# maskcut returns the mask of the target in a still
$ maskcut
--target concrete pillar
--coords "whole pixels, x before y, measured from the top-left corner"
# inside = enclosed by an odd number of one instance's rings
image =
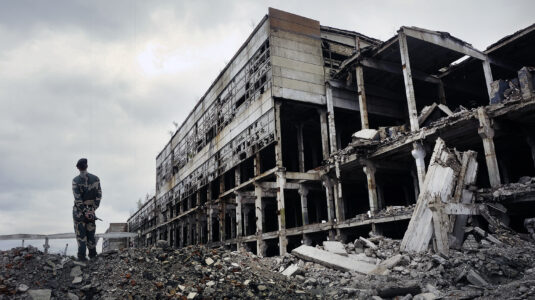
[[[256,225],[257,247],[257,256],[261,257],[265,256],[265,244],[262,238],[263,230],[263,209],[262,202],[263,190],[259,185],[255,184],[255,205]]]
[[[422,144],[418,142],[414,142],[416,143],[413,143],[413,149],[411,152],[412,155],[415,160],[416,167],[418,179],[420,190],[424,187],[423,186],[425,179],[426,172],[425,159],[426,153],[424,148]]]
[[[376,184],[375,175],[376,169],[373,163],[368,161],[363,168],[364,173],[366,174],[367,180],[368,191],[370,211],[372,215],[376,213],[378,210],[378,200],[376,188]]]
[[[261,173],[261,161],[260,154],[261,153],[257,152],[254,157],[253,161],[254,175],[255,177],[260,175]]]
[[[343,221],[345,218],[345,208],[342,189],[341,177],[340,166],[338,161],[336,161],[335,164],[335,170],[336,178],[334,181],[334,186],[333,186],[335,209],[336,221],[339,222]]]
[[[236,212],[235,210],[233,214],[232,211],[231,206],[227,205],[227,212],[229,213],[230,225],[230,237],[232,238],[236,238],[237,223],[236,220]]]
[[[286,225],[286,220],[285,201],[284,194],[286,182],[285,172],[276,172],[277,180],[277,202],[278,214],[279,244],[280,256],[286,254],[287,250]]]
[[[212,219],[213,209],[211,204],[208,204],[207,209],[207,227],[208,231],[207,242],[208,244],[212,242],[213,240],[213,228]]]
[[[241,170],[240,165],[237,165],[235,168],[235,186],[239,186],[241,182]]]
[[[220,202],[219,213],[220,241],[223,242],[225,241],[226,237],[226,203],[223,201]]]
[[[446,97],[445,93],[444,84],[442,80],[441,79],[437,86],[438,92],[439,103],[442,104],[446,105]]]
[[[329,135],[330,149],[330,153],[335,153],[338,149],[336,131],[334,111],[334,106],[332,96],[332,89],[331,87],[327,82],[325,86],[326,88],[326,95],[327,111]]]
[[[303,129],[303,125],[304,124],[300,123],[296,126],[297,132],[297,136],[298,156],[298,160],[299,172],[305,172],[305,165],[304,144]]]
[[[242,230],[242,204],[243,198],[241,193],[239,192],[237,192],[235,193],[236,197],[236,214],[235,218],[237,227],[236,230],[236,235],[237,237],[241,237],[243,235]]]
[[[367,104],[365,89],[364,82],[363,67],[357,64],[355,74],[356,72],[356,77],[358,92],[359,108],[360,112],[361,124],[361,128],[364,129],[368,129],[369,127],[368,115]]]
[[[249,217],[250,209],[249,205],[243,205],[242,203],[243,213],[242,217],[243,221],[243,236],[247,236],[249,231]]]
[[[276,132],[275,136],[276,142],[275,146],[276,166],[279,167],[283,167],[282,147],[281,120],[281,102],[276,100],[275,105],[275,128]]]
[[[488,93],[489,99],[489,104],[492,97],[491,90],[491,85],[493,81],[493,78],[491,69],[490,64],[488,59],[484,60],[483,59],[482,64],[484,73],[485,81]]]
[[[413,170],[411,170],[411,176],[413,180],[414,195],[415,195],[414,203],[417,203],[419,195],[419,182],[417,174],[417,172]]]
[[[479,127],[478,132],[482,139],[485,155],[489,178],[489,180],[491,187],[495,188],[501,185],[500,175],[497,160],[493,138],[494,136],[494,130],[492,126],[491,122],[484,108],[480,107],[478,110]]]
[[[322,181],[322,183],[324,186],[326,192],[327,210],[327,216],[328,222],[333,222],[333,221],[335,217],[334,209],[334,205],[333,200],[334,202],[333,187],[333,183],[332,179],[327,176],[325,176]]]
[[[408,50],[407,38],[405,33],[401,32],[398,34],[399,40],[400,52],[404,79],[407,102],[408,107],[409,117],[411,127],[411,131],[415,131],[419,130],[418,115],[416,104],[415,95],[410,62]]]
[[[323,160],[325,160],[329,158],[329,134],[327,118],[327,114],[325,110],[323,109],[318,109],[318,111],[320,118],[321,139],[322,143],[322,148]]]
[[[309,224],[308,209],[308,202],[307,197],[308,193],[308,189],[305,185],[301,184],[299,190],[298,190],[300,197],[301,203],[302,221],[302,225],[304,226]]]

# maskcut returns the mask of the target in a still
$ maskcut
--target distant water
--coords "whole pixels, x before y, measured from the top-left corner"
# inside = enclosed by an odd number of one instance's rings
[[[67,250],[67,256],[77,256],[77,244],[76,239],[58,239],[56,240],[49,240],[49,253],[62,254],[64,253],[66,245],[68,245]],[[6,241],[0,241],[0,250],[9,250],[13,248],[22,246],[22,240],[8,240]],[[43,251],[44,240],[25,240],[24,245],[26,248],[29,244],[37,248],[41,251]],[[97,252],[100,253],[102,248],[102,239],[99,239],[97,246]]]

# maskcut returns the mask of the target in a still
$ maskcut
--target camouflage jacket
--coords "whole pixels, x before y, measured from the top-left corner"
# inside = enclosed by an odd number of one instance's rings
[[[78,211],[84,212],[88,210],[95,210],[99,207],[102,196],[102,192],[99,179],[98,177],[85,171],[83,171],[77,176],[73,179],[72,186],[74,198],[74,208],[78,209]]]

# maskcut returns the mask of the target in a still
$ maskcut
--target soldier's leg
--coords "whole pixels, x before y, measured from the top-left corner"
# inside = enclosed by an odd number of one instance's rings
[[[74,220],[74,227],[76,235],[76,237],[78,245],[78,254],[77,254],[79,258],[85,258],[86,256],[86,248],[87,242],[86,231],[86,227],[84,222]]]
[[[90,223],[86,223],[86,224],[87,246],[89,251],[89,257],[92,258],[96,256],[97,255],[96,248],[95,234],[96,228],[96,224],[93,222],[88,222]]]

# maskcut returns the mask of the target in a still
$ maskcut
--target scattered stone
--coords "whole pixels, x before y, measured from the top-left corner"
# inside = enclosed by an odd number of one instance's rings
[[[215,262],[214,261],[212,258],[209,257],[205,259],[205,261],[206,265],[210,266],[211,265]]]
[[[488,285],[488,282],[484,279],[482,278],[480,274],[473,270],[470,270],[466,275],[467,280],[474,285],[479,286],[484,286]]]
[[[295,264],[293,264],[289,266],[282,272],[282,275],[284,275],[288,277],[290,277],[299,271],[299,266]]]
[[[70,292],[67,294],[67,295],[69,299],[70,300],[79,300],[79,297],[77,295]]]
[[[374,250],[378,248],[374,243],[367,239],[363,237],[359,237],[360,240],[364,242],[367,247],[372,249]]]
[[[437,299],[437,296],[435,294],[431,293],[422,293],[417,295],[416,295],[411,299],[416,300],[433,300]]]
[[[84,279],[80,276],[78,276],[73,279],[72,284],[78,284],[82,282],[83,280]]]
[[[20,284],[17,289],[18,291],[23,293],[29,290],[29,287],[28,286],[24,284]]]
[[[83,274],[81,270],[80,266],[76,266],[72,268],[70,272],[70,276],[73,277],[77,277],[82,275]]]

